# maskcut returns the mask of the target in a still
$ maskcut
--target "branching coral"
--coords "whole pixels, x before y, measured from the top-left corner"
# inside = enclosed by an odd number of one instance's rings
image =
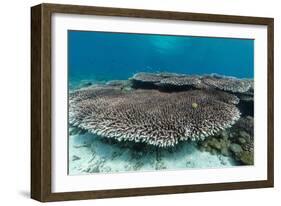
[[[164,83],[167,80],[165,79],[170,79],[172,82],[172,78],[185,77],[186,75],[179,74],[175,73],[171,73],[165,72],[157,73],[139,72],[141,73],[136,73],[131,79],[132,83],[134,88],[142,88],[146,89],[150,88],[156,88],[167,85]],[[162,81],[163,83],[163,84],[161,83]],[[168,85],[169,83],[166,84]],[[175,84],[174,86],[176,86]]]
[[[175,90],[179,88],[187,89],[190,88],[205,88],[206,86],[207,85],[203,84],[199,77],[195,76],[183,76],[179,77],[175,76],[176,77],[170,77],[162,79],[160,82],[156,83],[155,84],[161,88],[174,88]]]
[[[133,85],[133,87],[137,88],[152,89],[167,89],[171,91],[179,91],[197,88],[198,89],[212,89],[225,91],[235,93],[241,93],[253,96],[254,87],[253,80],[247,79],[241,79],[233,78],[217,75],[198,76],[194,75],[188,75],[169,73],[148,73],[142,72],[136,74],[131,78]]]
[[[136,73],[132,78],[132,80],[137,81],[144,82],[153,83],[160,82],[162,78],[164,77],[157,73],[153,73],[139,72],[141,73]]]
[[[70,123],[81,128],[91,132],[105,137],[128,141],[143,142],[161,147],[167,147],[175,145],[180,141],[189,139],[194,140],[203,139],[206,137],[233,125],[240,118],[240,112],[233,103],[237,103],[236,96],[222,92],[209,92],[201,90],[191,90],[182,92],[170,93],[161,92],[157,90],[134,90],[127,92],[123,92],[119,89],[112,87],[102,87],[98,88],[88,88],[84,90],[75,92],[70,95]],[[196,108],[193,104],[196,103]]]
[[[233,78],[220,78],[211,76],[207,76],[207,77],[202,78],[203,83],[204,83],[210,87],[214,87],[213,88],[225,91],[227,91],[235,93],[244,93],[250,90],[251,89],[253,84],[252,81],[248,80],[237,79]]]

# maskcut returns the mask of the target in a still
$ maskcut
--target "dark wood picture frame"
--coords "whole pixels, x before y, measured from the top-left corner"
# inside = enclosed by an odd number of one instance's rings
[[[274,131],[273,125],[274,117],[273,62],[273,50],[274,20],[271,18],[249,17],[192,13],[128,9],[84,6],[68,5],[46,4],[41,4],[31,8],[31,197],[42,202],[99,198],[120,197],[128,196],[151,195],[178,193],[213,191],[258,188],[273,187],[274,181],[274,141],[273,137]],[[51,121],[52,121],[51,108],[51,16],[55,13],[62,13],[86,15],[116,16],[123,17],[151,18],[158,19],[181,20],[209,22],[216,22],[261,25],[267,26],[268,40],[267,38],[268,48],[267,72],[268,78],[268,124],[267,139],[268,143],[267,154],[267,180],[261,181],[254,181],[223,183],[157,187],[90,191],[55,193],[51,192],[51,180],[52,176],[51,169]]]

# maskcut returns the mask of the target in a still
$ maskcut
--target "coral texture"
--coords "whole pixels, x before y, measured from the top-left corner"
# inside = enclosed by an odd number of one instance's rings
[[[232,127],[221,132],[213,136],[211,136],[202,141],[198,144],[201,150],[210,152],[213,154],[221,154],[225,156],[232,156],[239,162],[244,165],[254,165],[254,137],[253,118],[249,116],[246,117],[241,117]]]
[[[141,73],[136,73],[132,78],[132,80],[136,81],[145,82],[153,83],[160,82],[163,77],[162,75],[156,73],[152,73],[140,72]]]
[[[179,77],[175,76],[173,77],[163,78],[159,83],[155,83],[157,86],[165,88],[165,87],[184,88],[189,88],[187,87],[196,88],[204,88],[204,86],[207,86],[202,83],[202,82],[199,77],[193,76],[187,76]]]
[[[128,141],[143,142],[161,147],[166,147],[173,146],[183,140],[196,140],[203,139],[233,125],[240,117],[240,113],[234,104],[238,103],[237,97],[220,91],[212,92],[201,90],[193,90],[169,93],[156,90],[132,90],[124,92],[119,88],[103,86],[105,87],[89,87],[83,90],[76,91],[70,94],[70,110],[69,114],[70,124],[77,126],[92,133],[109,138],[114,138],[120,141],[124,140]]]
[[[134,88],[152,89],[150,88],[159,89],[167,89],[171,91],[176,91],[192,89],[205,89],[212,90],[212,89],[225,91],[235,93],[241,93],[247,95],[251,97],[253,96],[254,86],[253,80],[247,79],[240,79],[222,76],[214,74],[212,75],[199,76],[195,75],[187,75],[171,73],[151,73],[141,72],[136,74],[131,78],[132,82]]]
[[[204,83],[209,86],[220,90],[227,91],[235,93],[244,93],[248,91],[252,88],[252,82],[249,80],[244,80],[232,78],[225,78],[221,77],[209,76],[210,77],[205,77],[202,79],[203,83]]]

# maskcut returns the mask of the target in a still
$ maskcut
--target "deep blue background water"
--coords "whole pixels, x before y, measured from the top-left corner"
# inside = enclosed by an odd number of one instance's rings
[[[84,31],[68,31],[68,59],[69,79],[71,84],[83,80],[99,81],[117,79],[126,79],[135,73],[143,71],[152,72],[161,71],[192,74],[204,74],[217,73],[223,75],[234,76],[240,78],[253,78],[254,68],[254,40],[244,39],[222,38],[195,37],[185,36],[169,36],[159,35],[137,34],[116,33]]]

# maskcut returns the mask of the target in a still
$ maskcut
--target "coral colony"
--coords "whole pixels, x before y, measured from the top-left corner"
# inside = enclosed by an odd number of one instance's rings
[[[74,125],[98,135],[119,140],[139,142],[143,142],[161,147],[166,147],[173,146],[184,140],[202,140],[206,137],[231,126],[240,118],[240,112],[232,102],[238,102],[235,96],[220,91],[210,93],[200,90],[193,90],[182,92],[171,93],[161,92],[157,90],[146,90],[140,89],[124,92],[115,88],[101,88],[98,92],[94,89],[88,88],[88,89],[74,93],[75,97],[71,97],[71,103],[75,106],[71,106],[71,119],[70,123]]]
[[[200,150],[232,157],[241,164],[253,165],[254,140],[253,127],[253,114],[241,116],[249,105],[253,107],[253,97],[254,93],[253,80],[232,78],[218,75],[206,75],[202,76],[171,73],[147,73],[141,72],[126,80],[119,80],[110,81],[105,84],[90,84],[69,93],[69,122],[71,126],[109,140],[117,140],[117,142],[130,142],[134,144],[146,144],[157,148],[168,149],[181,144],[190,144],[195,141]]]

